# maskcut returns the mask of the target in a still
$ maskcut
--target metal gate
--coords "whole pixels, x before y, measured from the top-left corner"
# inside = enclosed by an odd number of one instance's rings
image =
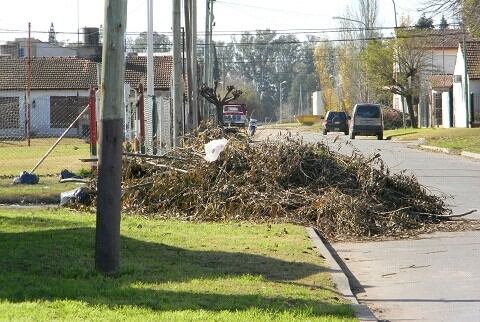
[[[471,96],[471,123],[472,127],[480,127],[480,94],[476,94],[472,93]]]

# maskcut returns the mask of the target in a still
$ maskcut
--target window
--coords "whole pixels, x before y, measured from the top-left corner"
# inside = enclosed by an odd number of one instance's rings
[[[347,118],[346,113],[344,112],[330,112],[327,117],[327,120],[333,120],[333,118],[337,118],[341,120],[346,120]]]
[[[360,105],[359,107],[358,105],[356,112],[356,116],[364,118],[379,118],[380,116],[380,109],[378,106],[372,105]]]
[[[67,128],[76,118],[84,107],[88,105],[88,97],[66,96],[51,96],[50,99],[50,128]]]
[[[0,129],[6,129],[19,128],[20,119],[19,106],[19,97],[0,97]]]
[[[454,77],[453,82],[456,83],[461,83],[462,81],[462,75],[454,75]]]

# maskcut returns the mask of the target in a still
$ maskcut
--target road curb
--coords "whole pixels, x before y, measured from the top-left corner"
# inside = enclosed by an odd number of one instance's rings
[[[480,159],[480,154],[466,151],[463,151],[459,153],[451,149],[438,147],[425,145],[420,145],[418,146],[420,149],[427,150],[437,152],[439,152],[452,155],[459,155],[470,158],[476,159]]]
[[[462,153],[461,151],[461,155],[467,157],[476,159],[480,159],[480,154],[476,153],[463,151]]]
[[[451,149],[439,147],[426,145],[419,145],[420,148],[426,150],[432,151],[445,153],[448,154],[453,154],[453,151]]]
[[[355,296],[352,292],[348,277],[342,269],[320,237],[315,229],[311,227],[307,227],[306,229],[311,239],[319,254],[324,257],[327,264],[331,270],[332,279],[339,293],[343,295],[344,298],[351,302],[355,312],[356,317],[362,322],[378,321],[369,308],[365,304],[360,304]]]

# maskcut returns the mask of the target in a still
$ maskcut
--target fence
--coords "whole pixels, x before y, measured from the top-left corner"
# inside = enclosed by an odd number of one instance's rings
[[[90,156],[89,145],[89,114],[85,112],[73,126],[67,130],[88,104],[88,96],[75,95],[71,93],[57,93],[32,95],[30,107],[26,103],[24,92],[4,91],[0,93],[0,177],[7,178],[18,174],[22,171],[30,171],[36,163],[62,134],[66,132],[65,139],[38,170],[38,174],[45,175],[56,175],[64,168],[75,168],[79,170],[82,166],[80,159]]]
[[[45,153],[65,131],[65,137],[39,168],[36,173],[42,176],[57,176],[64,168],[77,173],[83,168],[89,168],[91,164],[82,162],[96,152],[95,145],[91,146],[90,138],[92,133],[90,123],[93,112],[89,109],[74,123],[76,119],[89,103],[99,107],[99,98],[94,91],[90,93],[94,97],[89,97],[89,91],[70,93],[43,93],[39,95],[32,95],[30,107],[27,106],[24,92],[0,92],[0,178],[7,179],[17,175],[22,171],[30,171]],[[172,146],[172,110],[169,98],[161,97],[151,98],[136,90],[133,90],[126,86],[124,107],[125,111],[124,132],[125,148],[133,152],[152,154],[166,153]],[[97,120],[98,107],[92,120]],[[93,134],[97,131],[95,127]]]

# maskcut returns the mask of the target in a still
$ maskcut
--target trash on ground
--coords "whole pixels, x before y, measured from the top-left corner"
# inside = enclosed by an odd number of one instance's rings
[[[205,151],[206,157],[205,155],[205,160],[209,162],[213,162],[217,160],[220,154],[225,148],[226,144],[227,146],[228,140],[226,139],[217,139],[219,140],[214,140],[204,145],[205,147]]]
[[[14,184],[27,184],[31,185],[38,184],[39,182],[39,176],[33,173],[30,173],[26,171],[22,171],[19,176],[14,178],[13,183]]]
[[[59,177],[59,181],[63,180],[64,179],[71,179],[69,178],[79,179],[82,177],[74,173],[66,169],[65,169],[61,171]]]
[[[190,220],[216,221],[227,220],[246,220],[258,222],[290,222],[316,227],[326,237],[333,240],[355,240],[390,237],[402,238],[439,230],[456,230],[469,225],[469,221],[454,218],[443,197],[435,195],[417,181],[415,176],[404,173],[391,173],[378,155],[365,156],[358,152],[347,155],[336,152],[324,143],[306,144],[302,140],[286,136],[256,144],[249,144],[248,138],[240,134],[228,135],[220,128],[204,125],[201,129],[186,137],[184,147],[157,158],[140,158],[132,156],[124,159],[122,204],[125,211],[154,217],[175,217]],[[211,158],[205,159],[204,149],[210,142],[215,142]],[[228,138],[228,144],[217,144],[218,139]]]
[[[61,193],[60,200],[60,205],[63,206],[75,204],[82,205],[89,204],[92,200],[93,193],[92,192],[88,187],[80,187],[75,189]]]

